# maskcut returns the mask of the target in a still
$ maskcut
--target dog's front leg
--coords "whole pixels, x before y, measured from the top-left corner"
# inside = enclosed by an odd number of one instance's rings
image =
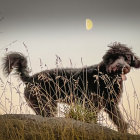
[[[117,130],[124,133],[125,132],[127,132],[128,127],[128,123],[126,123],[122,116],[122,115],[117,105],[113,103],[108,103],[105,107],[105,111],[108,113],[109,117],[114,123],[117,127],[119,129]]]

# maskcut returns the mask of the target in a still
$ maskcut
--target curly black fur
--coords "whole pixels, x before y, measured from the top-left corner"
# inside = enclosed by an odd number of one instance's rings
[[[27,68],[27,60],[24,56],[23,54],[15,52],[11,53],[8,53],[3,59],[3,70],[5,74],[5,75],[9,75],[13,69],[16,69],[17,74],[19,74],[22,81],[25,82],[26,82],[26,81],[29,77],[28,71]]]
[[[21,79],[26,85],[24,93],[26,99],[29,105],[36,113],[43,116],[51,116],[55,115],[51,112],[54,112],[58,101],[65,102],[67,103],[80,101],[84,103],[87,108],[92,104],[96,107],[99,112],[103,108],[108,113],[110,118],[118,128],[118,130],[122,131],[126,131],[128,126],[124,120],[119,110],[118,105],[122,93],[123,79],[124,75],[128,73],[132,67],[136,68],[140,68],[140,59],[134,54],[130,48],[126,47],[126,45],[118,43],[114,43],[106,53],[103,57],[103,61],[98,64],[84,68],[74,69],[55,69],[43,71],[32,76],[29,75],[27,68],[27,61],[25,57],[20,53],[9,53],[4,59],[4,72],[9,75],[13,68],[16,68],[16,72],[19,74]]]

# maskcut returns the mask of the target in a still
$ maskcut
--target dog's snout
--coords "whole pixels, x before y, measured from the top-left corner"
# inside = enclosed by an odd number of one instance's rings
[[[129,73],[131,68],[130,66],[126,64],[118,63],[113,69],[115,72],[117,70],[125,74]]]
[[[119,69],[127,68],[127,66],[123,64],[119,63],[115,66]]]
[[[125,74],[129,73],[131,68],[129,65],[124,65],[122,68],[122,72]]]
[[[128,68],[129,70],[130,66],[127,64],[118,63],[116,66],[118,68]]]

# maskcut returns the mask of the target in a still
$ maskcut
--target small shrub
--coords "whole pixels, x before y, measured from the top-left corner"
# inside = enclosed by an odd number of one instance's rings
[[[73,119],[89,123],[89,122],[92,123],[90,122],[95,123],[97,123],[97,112],[95,108],[93,109],[88,109],[79,104],[78,104],[74,106],[70,106],[70,108],[67,112],[66,110],[65,116],[68,118],[73,118]]]

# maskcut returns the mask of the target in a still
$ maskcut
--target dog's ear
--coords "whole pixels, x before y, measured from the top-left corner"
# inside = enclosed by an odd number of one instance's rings
[[[139,58],[136,56],[132,56],[132,61],[131,66],[135,68],[140,68],[140,58]]]

